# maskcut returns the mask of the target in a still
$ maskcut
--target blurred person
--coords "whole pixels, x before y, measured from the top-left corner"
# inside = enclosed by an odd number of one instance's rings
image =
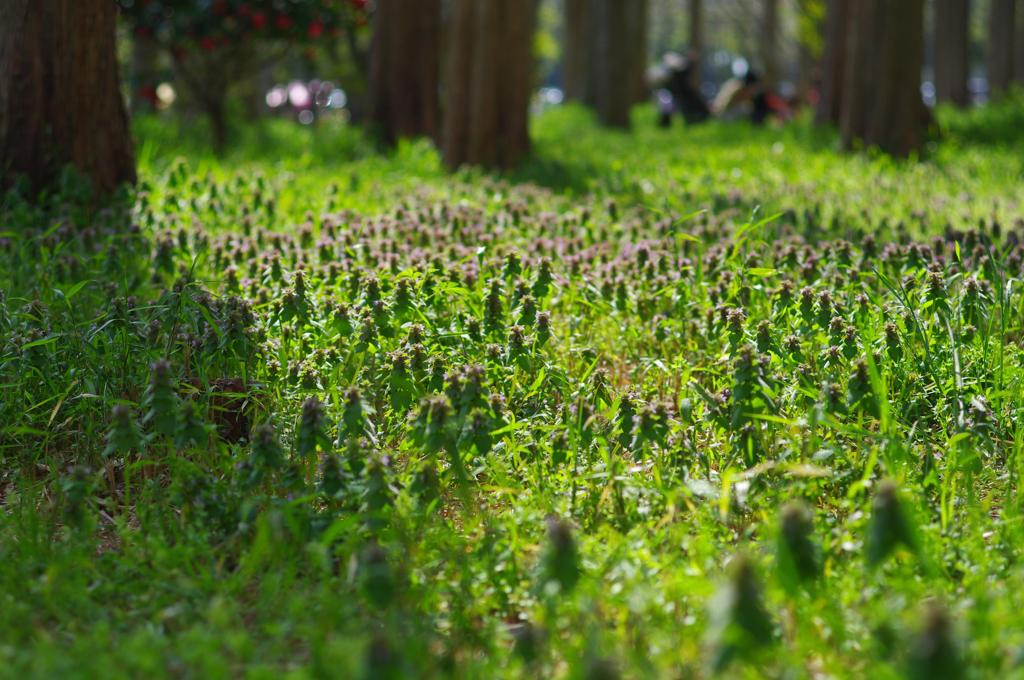
[[[701,95],[693,85],[693,74],[699,63],[696,56],[692,54],[685,58],[675,53],[668,53],[663,57],[662,76],[663,86],[656,92],[659,115],[659,126],[670,127],[673,114],[679,113],[687,124],[697,124],[710,118],[710,109]]]
[[[748,70],[744,75],[734,77],[724,83],[711,105],[712,115],[721,120],[739,120],[746,118],[755,125],[763,125],[770,115],[779,120],[787,120],[790,116],[790,110],[785,100],[764,86],[758,73],[753,70]]]

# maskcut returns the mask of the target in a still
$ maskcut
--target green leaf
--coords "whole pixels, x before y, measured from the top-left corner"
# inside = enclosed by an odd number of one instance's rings
[[[35,347],[39,347],[51,344],[55,342],[60,338],[60,334],[54,334],[44,338],[27,343],[21,346],[22,351]]]

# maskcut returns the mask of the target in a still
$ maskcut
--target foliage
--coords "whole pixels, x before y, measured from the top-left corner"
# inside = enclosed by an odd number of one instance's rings
[[[118,0],[123,18],[129,22],[136,36],[153,39],[176,50],[194,46],[207,51],[250,39],[296,41],[336,38],[356,25],[366,25],[366,0],[291,0],[287,2],[272,0]]]
[[[0,659],[11,676],[463,677],[774,676],[1018,676],[1022,590],[1019,478],[1024,460],[1024,356],[1019,349],[1024,264],[1019,157],[986,147],[938,147],[927,165],[833,155],[830,136],[719,125],[665,132],[640,124],[635,136],[597,130],[575,109],[546,114],[534,133],[543,146],[518,174],[444,176],[429,146],[412,143],[383,158],[345,132],[262,129],[291,148],[329,146],[283,161],[269,160],[263,143],[238,150],[227,160],[164,161],[174,149],[166,138],[143,141],[144,185],[107,209],[95,210],[73,178],[42,198],[15,189],[3,198],[0,252],[0,507]]]

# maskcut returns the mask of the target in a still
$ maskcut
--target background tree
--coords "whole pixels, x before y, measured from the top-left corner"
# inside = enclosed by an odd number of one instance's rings
[[[581,101],[594,109],[603,125],[628,127],[630,110],[633,104],[646,97],[647,35],[648,0],[567,0],[565,6],[565,36],[566,46],[564,60],[566,92],[568,98]]]
[[[704,6],[703,0],[688,0],[689,26],[689,41],[688,52],[691,57],[696,59],[696,64],[691,70],[691,86],[699,92],[702,80],[702,71],[701,66],[704,57],[705,41],[705,29]]]
[[[848,34],[851,28],[850,4],[852,0],[828,0],[825,27],[824,51],[822,59],[820,96],[816,114],[816,123],[840,125],[843,106],[847,55],[852,46],[848,44]]]
[[[840,128],[844,145],[849,149],[860,142],[867,146],[876,146],[888,153],[899,156],[906,156],[920,149],[924,141],[928,117],[920,92],[924,34],[923,19],[923,0],[858,0],[850,3],[840,120]]]
[[[592,28],[589,22],[591,15],[589,11],[590,0],[564,0],[564,6],[562,76],[564,96],[567,100],[583,102],[587,99],[588,63],[590,52],[590,36]]]
[[[453,0],[445,79],[442,155],[446,165],[453,169],[466,164],[475,164],[501,168],[513,166],[529,149],[528,118],[533,73],[532,46],[536,16],[536,0]]]
[[[778,84],[780,75],[779,31],[779,5],[778,0],[762,0],[761,7],[760,56],[764,71],[762,75],[765,86],[771,89],[776,89]]]
[[[1006,91],[1013,79],[1015,34],[1016,30],[1016,13],[1015,0],[991,0],[988,28],[987,55],[987,72],[989,91],[993,97],[997,97]]]
[[[1016,12],[1017,28],[1015,44],[1014,81],[1019,85],[1024,87],[1024,9],[1019,9]]]
[[[95,190],[107,192],[123,183],[136,181],[132,142],[120,89],[115,44],[116,6],[109,0],[4,0],[0,5],[0,177],[5,185],[16,174],[25,174],[36,189],[50,183],[63,165],[70,163],[90,179]]]
[[[969,0],[936,0],[934,7],[935,16],[934,55],[935,82],[937,101],[963,106],[969,104],[968,80],[970,15]]]
[[[1015,42],[1014,81],[1020,86],[1024,87],[1024,5],[1016,11],[1017,28]]]
[[[437,136],[439,132],[439,107],[438,96],[441,46],[441,0],[378,0],[374,17],[369,80],[370,88],[368,121],[386,144],[394,144],[399,137]]]
[[[823,34],[825,30],[827,5],[826,0],[795,0],[794,5],[796,31],[794,37],[798,52],[798,76],[796,84],[796,94],[800,101],[811,101],[811,94],[819,84],[821,77],[823,50]]]

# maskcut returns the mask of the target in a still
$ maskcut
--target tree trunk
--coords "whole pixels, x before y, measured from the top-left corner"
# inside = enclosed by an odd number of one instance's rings
[[[1015,16],[1015,0],[991,0],[987,51],[987,72],[990,97],[996,98],[1006,92],[1013,78],[1014,52],[1014,41],[1016,29]]]
[[[851,29],[850,0],[829,0],[825,22],[824,53],[822,58],[820,96],[816,114],[816,123],[839,125],[842,111],[846,72],[845,65],[850,47],[848,34]]]
[[[1024,8],[1016,12],[1017,16],[1017,29],[1015,43],[1014,80],[1019,86],[1024,87]]]
[[[923,58],[923,0],[859,0],[851,5],[851,26],[844,80],[845,84],[840,124],[844,144],[848,149],[860,142],[867,146],[875,146],[895,156],[906,156],[922,148],[927,122],[927,113],[920,96],[920,81]]]
[[[691,78],[691,85],[696,91],[700,91],[702,80],[701,66],[703,59],[704,45],[705,41],[704,8],[703,0],[689,0],[688,6],[689,16],[689,44],[688,57],[693,65],[690,72]]]
[[[885,74],[878,85],[876,99],[867,119],[866,141],[895,156],[907,156],[923,147],[926,131],[928,115],[921,96],[921,76],[924,52],[924,0],[902,0],[898,2],[880,0],[879,14],[881,21],[879,57],[882,62],[878,72]]]
[[[647,46],[648,0],[565,0],[565,47],[563,65],[566,98],[582,102],[594,109],[603,124],[618,127],[628,127],[631,106],[647,98]]]
[[[639,75],[638,63],[646,64],[646,0],[590,0],[588,29],[590,53],[588,57],[587,97],[584,101],[593,108],[602,124],[615,127],[629,127],[631,106],[636,102],[637,82],[644,83],[645,75]]]
[[[885,77],[881,72],[875,72],[873,39],[876,35],[876,0],[850,0],[843,66],[841,105],[839,123],[844,148],[850,148],[863,137],[866,127],[867,114],[872,98],[872,82],[877,77]]]
[[[4,0],[0,5],[0,176],[3,184],[23,173],[37,189],[49,184],[63,165],[71,163],[90,180],[95,191],[108,192],[125,182],[136,181],[132,142],[120,89],[115,46],[116,5],[109,0]]]
[[[563,79],[563,88],[566,101],[586,101],[587,96],[588,63],[590,52],[589,0],[564,0]]]
[[[969,104],[968,82],[969,40],[969,0],[935,0],[935,49],[934,58],[936,95],[939,102],[965,106]]]
[[[451,37],[446,71],[445,108],[442,153],[446,165],[452,170],[467,163],[507,169],[515,165],[529,149],[528,118],[533,72],[532,48],[536,14],[535,0],[453,0]]]
[[[439,132],[438,89],[439,85],[441,0],[379,0],[375,14],[373,44],[371,48],[369,122],[386,144],[393,145],[400,137],[426,136],[436,138]]]
[[[762,4],[763,12],[761,19],[761,61],[764,69],[763,80],[765,87],[772,90],[777,88],[780,76],[778,35],[779,31],[779,13],[778,0],[763,0]]]
[[[629,68],[628,81],[630,106],[648,100],[649,90],[647,82],[649,5],[648,0],[633,0],[632,3],[624,3],[627,7],[626,22],[623,27],[623,31],[626,37],[629,54]]]
[[[210,124],[212,146],[216,156],[222,157],[226,150],[229,135],[226,107],[226,98],[223,94],[218,92],[204,102],[207,117]]]

